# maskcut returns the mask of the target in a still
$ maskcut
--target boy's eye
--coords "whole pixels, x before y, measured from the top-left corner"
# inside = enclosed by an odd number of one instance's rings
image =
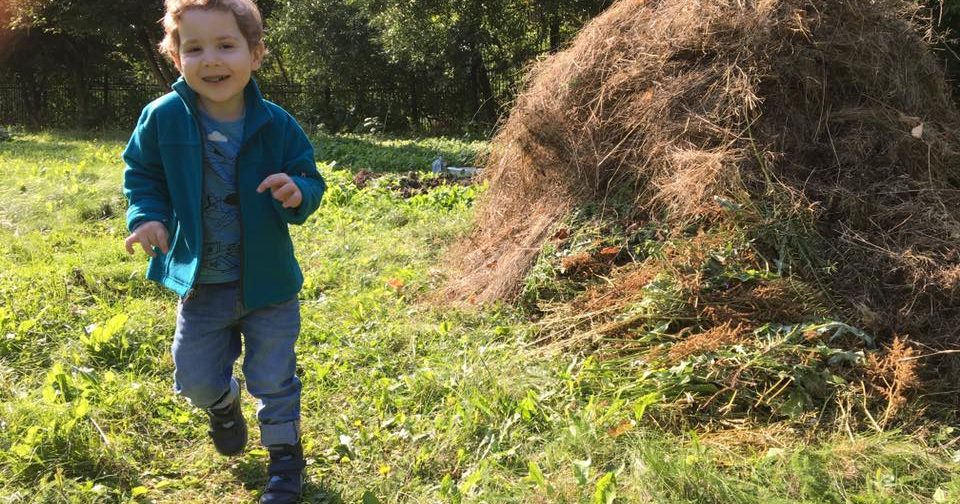
[[[221,47],[225,49],[231,49],[235,46],[232,44],[226,43],[228,44],[222,44]]]
[[[190,47],[185,50],[186,53],[194,53],[199,51],[199,48],[197,47]]]

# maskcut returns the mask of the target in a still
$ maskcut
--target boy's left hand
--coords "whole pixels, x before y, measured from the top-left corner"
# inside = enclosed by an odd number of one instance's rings
[[[258,187],[256,192],[261,193],[270,188],[273,198],[281,202],[284,208],[298,208],[302,202],[302,194],[299,188],[287,174],[282,172],[273,174],[264,179]]]

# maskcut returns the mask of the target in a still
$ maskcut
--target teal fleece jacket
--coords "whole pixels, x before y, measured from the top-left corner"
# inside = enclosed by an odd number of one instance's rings
[[[295,255],[287,224],[301,224],[318,208],[326,186],[316,167],[313,148],[300,126],[285,110],[263,98],[252,78],[245,90],[245,114],[242,146],[236,162],[241,228],[241,289],[244,308],[250,310],[287,300],[296,295],[302,286],[303,277]],[[201,202],[203,190],[203,145],[195,93],[181,77],[173,86],[173,91],[146,105],[123,155],[125,163],[123,190],[128,200],[127,225],[131,232],[146,221],[162,221],[170,233],[169,251],[150,259],[146,277],[158,282],[184,297],[194,285],[201,260],[203,237]],[[258,194],[256,188],[267,176],[280,172],[287,173],[302,192],[302,204],[295,209],[285,208],[267,191]]]

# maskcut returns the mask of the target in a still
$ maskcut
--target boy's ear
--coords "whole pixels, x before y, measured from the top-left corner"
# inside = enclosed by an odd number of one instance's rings
[[[252,49],[253,62],[253,66],[252,70],[256,71],[259,69],[263,61],[266,51],[265,45],[261,41],[257,46]]]

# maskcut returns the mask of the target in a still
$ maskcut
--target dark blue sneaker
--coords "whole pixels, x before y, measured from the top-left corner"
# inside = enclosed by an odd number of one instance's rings
[[[294,445],[280,445],[268,446],[270,457],[268,468],[268,481],[263,494],[260,499],[260,504],[291,504],[297,502],[302,494],[304,475],[304,470],[306,466],[301,443]]]
[[[209,420],[209,434],[217,451],[221,454],[227,456],[233,456],[242,453],[247,443],[248,437],[248,429],[242,413],[239,393],[234,401],[228,406],[218,409],[210,409],[206,410]]]

